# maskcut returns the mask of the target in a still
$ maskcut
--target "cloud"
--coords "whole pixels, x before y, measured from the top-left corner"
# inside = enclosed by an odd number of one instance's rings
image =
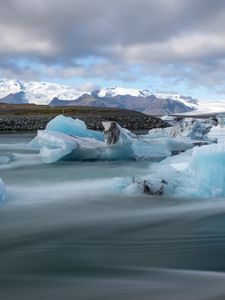
[[[212,82],[221,84],[220,76],[223,72],[225,56],[224,28],[225,10],[225,1],[197,0],[116,0],[112,1],[102,0],[38,0],[9,0],[0,2],[0,60],[5,62],[4,66],[0,64],[0,74],[20,74],[24,77],[41,78],[45,76],[54,77],[71,78],[75,77],[112,79],[118,77],[125,81],[135,80],[135,76],[141,76],[159,74],[164,78],[174,76],[175,70],[183,75],[182,80],[199,84],[206,85]],[[202,70],[208,70],[204,75],[205,84],[200,77]],[[20,67],[19,62],[26,59],[28,65]],[[92,63],[88,64],[84,61],[92,58]],[[37,65],[33,68],[32,63],[29,67],[29,61]],[[132,72],[137,67],[140,72]]]

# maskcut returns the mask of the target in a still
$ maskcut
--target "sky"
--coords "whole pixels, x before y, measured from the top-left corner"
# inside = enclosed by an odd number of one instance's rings
[[[194,96],[200,99],[213,100],[225,100],[225,0],[72,0],[0,0],[0,78],[15,79],[27,81],[34,80],[61,83],[74,86],[101,87],[121,86],[133,88],[148,89],[153,92],[168,92]]]

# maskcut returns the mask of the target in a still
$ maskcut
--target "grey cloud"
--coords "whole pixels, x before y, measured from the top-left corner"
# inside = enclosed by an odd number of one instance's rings
[[[125,0],[66,0],[62,1],[56,0],[9,0],[0,2],[0,28],[1,32],[0,47],[0,59],[5,61],[16,60],[24,58],[37,61],[42,66],[40,73],[44,69],[53,75],[55,69],[65,77],[93,75],[106,78],[119,75],[129,80],[130,75],[124,76],[135,65],[139,65],[143,70],[164,69],[166,65],[179,64],[181,68],[192,67],[196,74],[204,68],[210,68],[214,63],[219,73],[223,66],[220,62],[225,56],[225,44],[224,40],[225,22],[225,0],[214,1],[210,0]],[[106,62],[89,66],[78,64],[79,59],[88,57],[104,58]],[[20,72],[21,68],[17,70],[9,66],[3,69],[14,72]],[[23,71],[30,72],[29,68]]]

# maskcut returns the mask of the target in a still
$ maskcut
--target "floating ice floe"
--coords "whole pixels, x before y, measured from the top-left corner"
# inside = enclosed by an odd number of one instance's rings
[[[149,175],[142,177],[133,177],[132,188],[145,193],[157,195],[161,195],[164,194],[170,196],[207,198],[211,197],[218,198],[225,196],[225,143],[214,144],[196,147],[178,155],[166,159],[159,163],[150,165]]]
[[[173,127],[162,129],[151,130],[147,135],[139,136],[132,133],[115,122],[102,122],[105,129],[104,134],[99,132],[87,129],[85,123],[77,119],[76,120],[60,115],[48,123],[46,129],[42,131],[38,131],[37,137],[30,143],[30,146],[40,150],[40,156],[43,162],[50,163],[61,159],[86,160],[91,159],[106,160],[129,159],[142,159],[154,161],[159,161],[167,157],[189,149],[193,147],[197,144],[204,144],[212,142],[207,138],[207,134],[212,126],[199,123],[189,127],[184,131],[181,126],[179,128]]]
[[[143,137],[148,138],[154,138],[152,139],[161,138],[170,138],[168,137],[178,138],[176,137],[188,138],[191,140],[198,140],[209,141],[209,139],[207,135],[210,131],[212,127],[212,125],[210,124],[201,122],[195,119],[189,118],[191,119],[185,119],[179,122],[172,127],[164,128],[158,128],[150,130],[148,134]]]
[[[142,138],[132,133],[128,130],[121,127],[118,123],[114,122],[103,122],[105,139],[106,148],[104,152],[102,157],[107,159],[137,159],[156,160],[160,160],[172,154],[167,145],[156,141]]]
[[[142,136],[142,140],[150,140],[161,145],[165,145],[171,152],[172,154],[176,154],[187,150],[197,145],[203,145],[212,143],[216,141],[215,139],[211,139],[206,135],[211,131],[212,125],[195,121],[190,120],[188,121],[179,122],[176,126],[165,128],[159,128],[150,130],[148,134]]]
[[[220,144],[215,144],[199,147],[194,148],[193,153],[191,157],[190,164],[187,170],[183,172],[180,186],[177,187],[176,193],[185,195],[187,192],[190,196],[207,197],[216,197],[216,198],[225,196],[225,143],[218,143]]]
[[[73,160],[96,159],[99,157],[105,144],[98,140],[92,138],[84,137],[83,138],[70,136],[66,134],[58,132],[43,130],[44,131],[39,131],[35,139],[36,140],[31,143],[35,143],[36,147],[38,145],[40,149],[40,156],[43,162],[48,163],[56,162],[62,158]]]
[[[104,122],[105,130],[104,134],[92,130],[88,130],[83,122],[79,120],[75,120],[62,116],[58,116],[49,123],[48,124],[45,130],[40,130],[35,138],[31,142],[29,146],[40,150],[40,156],[43,162],[50,163],[57,161],[60,159],[83,160],[97,159],[100,160],[133,159],[145,159],[160,160],[172,154],[171,152],[166,144],[160,143],[157,141],[145,140],[132,133],[128,130],[123,128],[115,122]]]
[[[3,201],[5,199],[6,195],[6,189],[4,184],[1,178],[0,179],[0,201]]]

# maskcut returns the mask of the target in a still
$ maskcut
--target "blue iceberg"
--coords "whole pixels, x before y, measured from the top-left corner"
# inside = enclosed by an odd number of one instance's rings
[[[51,131],[58,132],[73,136],[93,138],[102,141],[104,141],[104,136],[101,132],[88,129],[87,128],[85,122],[79,119],[74,119],[70,117],[66,117],[62,115],[59,115],[49,122],[46,127],[46,130]]]
[[[47,124],[46,130],[38,131],[37,137],[31,141],[30,146],[40,151],[40,157],[43,162],[48,163],[56,162],[61,159],[80,160],[109,160],[132,159],[160,160],[172,154],[167,144],[160,142],[141,138],[132,133],[115,122],[102,122],[105,128],[104,135],[103,133],[87,129],[83,121],[62,116],[58,116]]]
[[[191,157],[189,166],[182,174],[182,178],[180,186],[176,189],[178,194],[183,194],[187,193],[191,196],[195,196],[205,198],[209,197],[216,198],[225,197],[225,143],[221,143],[219,144],[215,144],[199,147],[194,148],[193,153]],[[189,188],[191,183],[191,189]]]
[[[42,131],[38,131],[37,137],[30,143],[30,146],[40,150],[40,156],[43,162],[51,163],[61,159],[82,160],[118,160],[125,159],[159,161],[178,152],[185,151],[193,147],[197,144],[201,144],[204,137],[203,143],[211,143],[204,138],[210,127],[197,123],[188,127],[188,129],[181,132],[181,129],[172,128],[160,129],[156,129],[143,136],[138,136],[132,133],[115,122],[102,122],[105,129],[103,133],[87,129],[85,123],[78,119],[74,119],[60,115],[48,123],[46,129]],[[200,141],[193,140],[197,135]]]
[[[206,145],[200,147],[196,147],[178,155],[171,157],[169,157],[159,163],[151,164],[148,175],[141,177],[133,177],[133,183],[127,188],[152,195],[160,195],[164,194],[168,196],[184,197],[213,198],[220,198],[225,197],[225,143]]]
[[[105,146],[104,142],[91,138],[83,138],[71,136],[63,133],[45,130],[39,131],[36,137],[32,142],[36,147],[38,146],[40,150],[39,154],[42,161],[46,163],[52,163],[57,161],[61,159],[61,158],[73,160],[96,159],[100,156],[102,152],[102,148]]]

